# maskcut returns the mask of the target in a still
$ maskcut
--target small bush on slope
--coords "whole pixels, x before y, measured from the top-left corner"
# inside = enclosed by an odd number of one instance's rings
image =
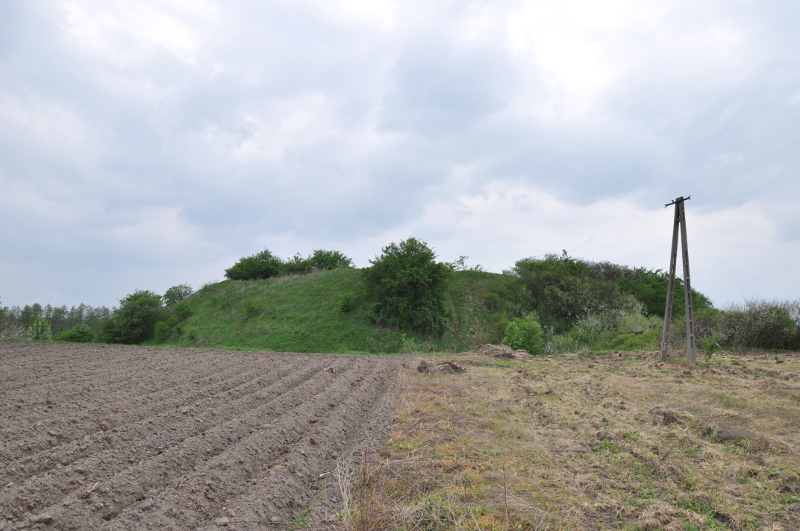
[[[368,295],[374,302],[368,317],[376,323],[423,332],[441,332],[448,325],[450,314],[445,301],[452,270],[447,264],[437,263],[435,253],[423,242],[412,237],[397,244],[393,243],[383,249],[382,255],[370,261],[372,265],[362,271]]]

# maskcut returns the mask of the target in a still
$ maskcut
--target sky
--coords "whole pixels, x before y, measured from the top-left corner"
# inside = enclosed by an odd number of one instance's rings
[[[193,288],[224,279],[224,270],[240,258],[267,249],[284,258],[325,248],[342,251],[363,268],[387,245],[412,236],[427,242],[444,262],[468,255],[468,262],[499,273],[522,258],[562,252],[588,260],[667,270],[669,263],[674,197],[692,196],[686,204],[692,284],[719,307],[753,298],[796,299],[800,296],[800,34],[800,3],[792,1],[462,0],[332,0],[254,1],[8,0],[0,3],[0,304],[113,305],[138,288],[163,293],[171,286],[188,282]]]

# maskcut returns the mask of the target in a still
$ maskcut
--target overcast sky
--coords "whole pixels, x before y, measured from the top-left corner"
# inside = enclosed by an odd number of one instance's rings
[[[330,0],[254,1],[8,0],[0,3],[0,300],[4,306],[30,303],[112,305],[137,288],[163,292],[171,285],[219,280],[237,259],[267,248],[284,257],[320,248],[341,250],[363,268],[388,244],[414,235],[428,243],[443,261],[469,255],[468,262],[498,273],[521,258],[562,251],[590,260],[668,269],[673,211],[663,205],[678,196],[692,196],[686,204],[693,285],[720,306],[750,298],[800,298],[800,3],[793,1],[608,1]]]

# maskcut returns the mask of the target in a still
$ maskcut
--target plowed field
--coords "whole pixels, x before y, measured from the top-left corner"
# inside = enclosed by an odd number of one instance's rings
[[[401,361],[398,357],[355,356],[12,343],[0,343],[0,529],[219,529],[287,529],[314,517],[317,524],[327,517],[308,508],[312,505],[337,510],[336,460],[349,452],[355,442],[379,432],[385,423],[388,404]]]

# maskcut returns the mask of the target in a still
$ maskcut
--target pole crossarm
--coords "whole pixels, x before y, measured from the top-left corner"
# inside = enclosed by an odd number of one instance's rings
[[[670,261],[669,278],[664,323],[661,346],[661,362],[666,361],[668,352],[669,332],[673,310],[675,277],[677,262],[678,238],[681,240],[681,253],[684,278],[683,286],[686,317],[686,331],[687,355],[689,363],[693,365],[696,363],[696,347],[693,317],[693,307],[691,289],[691,279],[689,263],[687,231],[684,202],[692,198],[688,197],[679,197],[664,206],[675,205],[672,242]]]

